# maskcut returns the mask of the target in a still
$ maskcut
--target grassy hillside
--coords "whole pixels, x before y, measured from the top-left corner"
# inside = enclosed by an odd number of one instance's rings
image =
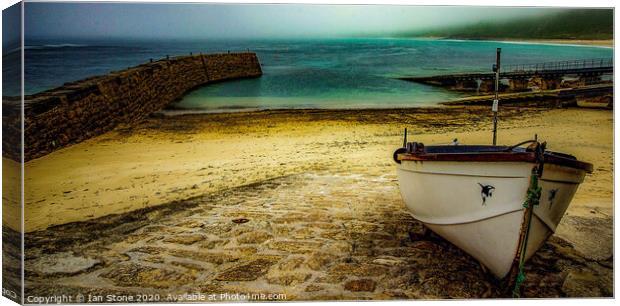
[[[465,26],[436,29],[426,31],[403,33],[399,36],[416,37],[426,36],[469,39],[499,39],[503,38],[542,39],[613,39],[613,9],[575,9],[549,15],[509,20],[502,22],[482,22]]]

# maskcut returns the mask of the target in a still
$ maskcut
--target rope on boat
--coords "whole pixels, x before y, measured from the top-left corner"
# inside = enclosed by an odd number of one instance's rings
[[[515,149],[516,148],[528,143],[537,143],[537,140],[535,139],[531,139],[533,140],[529,140],[523,141],[517,144],[511,146],[505,149],[504,151],[509,152]]]
[[[520,298],[520,288],[526,278],[524,268],[526,253],[534,207],[535,206],[539,205],[542,192],[542,187],[539,186],[539,178],[542,177],[542,173],[544,162],[543,154],[545,149],[546,143],[536,145],[536,151],[537,165],[532,168],[526,199],[523,204],[526,216],[525,232],[525,236],[520,247],[519,253],[518,272],[515,281],[515,285],[512,294],[514,298]]]

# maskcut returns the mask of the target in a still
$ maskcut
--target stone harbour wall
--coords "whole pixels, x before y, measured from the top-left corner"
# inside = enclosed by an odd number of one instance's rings
[[[65,84],[60,87],[33,95],[25,97],[24,108],[24,157],[25,161],[46,155],[56,150],[85,140],[111,130],[120,124],[129,124],[140,120],[152,113],[179,99],[190,90],[209,83],[242,78],[260,77],[262,72],[256,53],[240,53],[216,54],[182,56],[154,61],[124,70]],[[3,128],[18,132],[20,128],[19,112],[20,108],[19,100],[6,97],[3,101]],[[5,143],[3,156],[19,161],[19,144]],[[18,138],[9,138],[4,141],[15,142]]]

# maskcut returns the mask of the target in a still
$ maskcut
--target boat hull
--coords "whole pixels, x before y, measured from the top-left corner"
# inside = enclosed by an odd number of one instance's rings
[[[525,162],[471,162],[449,161],[423,161],[403,160],[398,166],[399,185],[404,202],[414,218],[420,221],[433,231],[473,256],[499,278],[505,277],[510,270],[517,252],[522,224],[525,210],[523,206],[526,196],[532,169],[536,164]],[[555,230],[585,174],[584,170],[553,164],[546,164],[539,183],[542,188],[542,194],[539,205],[535,207],[525,257],[529,259]]]

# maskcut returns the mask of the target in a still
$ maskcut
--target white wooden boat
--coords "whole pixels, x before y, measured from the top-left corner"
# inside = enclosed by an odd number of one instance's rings
[[[532,145],[528,147],[446,145],[442,146],[424,146],[418,143],[409,143],[395,152],[400,190],[405,203],[412,215],[430,229],[474,257],[499,279],[506,277],[516,262],[523,262],[531,257],[555,230],[585,174],[592,171],[592,165],[578,160],[569,155],[544,151],[544,145],[531,140]],[[534,206],[528,220],[528,210],[524,207],[531,185],[532,176],[536,176],[536,181],[542,189],[538,205]]]

